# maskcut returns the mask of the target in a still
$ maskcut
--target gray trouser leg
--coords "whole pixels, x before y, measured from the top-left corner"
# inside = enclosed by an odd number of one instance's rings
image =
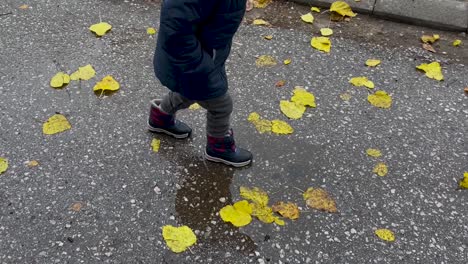
[[[174,115],[177,111],[188,108],[190,105],[194,103],[194,101],[188,99],[177,93],[171,91],[164,97],[160,106],[163,111],[169,114]]]

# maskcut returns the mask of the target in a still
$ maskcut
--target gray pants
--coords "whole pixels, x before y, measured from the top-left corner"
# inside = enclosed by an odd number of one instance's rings
[[[174,115],[179,110],[185,109],[194,103],[197,103],[207,110],[207,121],[206,130],[209,135],[215,137],[223,137],[229,133],[230,125],[230,118],[233,108],[233,104],[231,96],[227,93],[219,97],[203,101],[195,101],[185,98],[181,94],[174,92],[170,92],[164,97],[160,106],[163,111],[169,114]]]

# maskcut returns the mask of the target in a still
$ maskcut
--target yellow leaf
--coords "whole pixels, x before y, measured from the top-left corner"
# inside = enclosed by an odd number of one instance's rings
[[[27,164],[28,167],[35,167],[39,165],[39,162],[36,160],[31,160],[33,161],[29,161]]]
[[[380,60],[374,59],[369,59],[366,61],[366,65],[370,67],[374,67],[380,64],[381,62]]]
[[[331,5],[330,10],[331,12],[335,12],[340,15],[343,16],[355,17],[356,15],[357,14],[353,12],[350,6],[346,2],[340,1],[336,1]]]
[[[6,158],[0,157],[0,174],[4,173],[8,168],[9,164],[8,165],[8,160]]]
[[[468,172],[464,172],[464,178],[461,180],[460,180],[459,184],[460,188],[464,189],[468,189]]]
[[[272,40],[273,38],[273,36],[271,35],[268,35],[264,36],[264,39],[268,40]]]
[[[178,253],[185,251],[189,247],[196,243],[197,239],[195,235],[192,230],[187,226],[176,227],[169,225],[163,226],[162,234],[165,241],[167,245],[173,252]]]
[[[156,32],[157,32],[155,28],[151,27],[150,27],[148,28],[147,29],[147,34],[152,35],[156,34]]]
[[[96,34],[96,35],[100,37],[101,36],[105,35],[110,29],[111,31],[112,26],[109,24],[105,22],[100,22],[102,23],[95,24],[91,26],[90,26],[89,30]]]
[[[262,55],[258,57],[256,61],[256,65],[259,67],[262,67],[273,66],[277,65],[277,63],[276,59],[271,56],[267,55]]]
[[[271,123],[271,131],[276,134],[292,134],[294,131],[294,129],[287,123],[281,120],[272,120]]]
[[[279,225],[284,225],[284,221],[283,221],[273,214],[272,208],[268,206],[268,201],[269,199],[267,194],[262,190],[256,187],[251,189],[246,187],[240,187],[240,194],[243,198],[251,201],[252,215],[256,216],[259,220],[265,223],[272,223],[274,222]]]
[[[264,8],[269,5],[272,1],[273,0],[254,0],[254,7],[257,8]]]
[[[375,173],[379,176],[386,176],[388,172],[388,170],[387,165],[384,163],[380,162],[374,167],[373,172]]]
[[[151,145],[153,152],[158,152],[160,147],[161,141],[158,139],[152,139]]]
[[[257,121],[261,119],[260,115],[256,112],[252,112],[248,117],[248,119],[247,120],[252,122],[253,121]]]
[[[228,205],[222,208],[219,213],[223,221],[227,222],[231,222],[234,226],[239,227],[245,226],[249,224],[252,220],[251,216],[252,212],[252,208],[248,202],[249,201],[243,200],[236,203],[232,206]]]
[[[28,5],[24,4],[20,6],[19,5],[19,9],[24,9],[22,10],[27,9],[30,7]]]
[[[293,203],[289,202],[288,203],[280,202],[279,202],[272,206],[272,208],[273,212],[277,212],[278,213],[282,216],[286,218],[294,220],[299,218],[300,212],[297,205]]]
[[[437,62],[433,62],[429,64],[424,63],[418,66],[417,65],[417,69],[421,70],[425,72],[427,77],[440,81],[444,80],[444,76],[443,76],[441,67],[439,63]]]
[[[70,75],[70,79],[73,80],[88,80],[94,77],[96,73],[92,66],[89,63],[88,65],[81,67],[79,67],[79,69]]]
[[[311,11],[314,12],[316,12],[320,13],[320,8],[316,7],[311,7]]]
[[[266,192],[257,187],[255,187],[251,189],[250,188],[241,186],[240,189],[240,196],[245,199],[252,201],[255,204],[257,204],[261,206],[267,206],[268,204],[269,198]]]
[[[431,44],[440,39],[440,36],[436,34],[435,34],[431,36],[429,35],[424,35],[421,37],[421,41],[424,43],[429,43]]]
[[[71,126],[66,117],[60,114],[56,114],[52,116],[43,124],[43,133],[47,135],[50,135],[62,132],[71,129]]]
[[[306,109],[303,105],[289,101],[281,100],[280,103],[280,108],[283,114],[285,114],[288,118],[295,119],[300,119],[303,115]]]
[[[268,120],[262,119],[258,113],[254,112],[249,115],[248,120],[249,121],[254,124],[258,132],[262,134],[262,133],[269,132],[272,130],[272,122]]]
[[[63,87],[70,82],[70,76],[67,74],[62,72],[58,72],[51,80],[50,82],[50,86],[54,88],[61,88]]]
[[[374,149],[370,148],[366,150],[367,155],[373,157],[377,158],[381,156],[381,151],[377,149]]]
[[[367,79],[367,77],[355,77],[350,79],[349,83],[353,84],[355,86],[359,86],[357,87],[363,86],[368,87],[366,88],[373,89],[375,87],[373,82]]]
[[[324,36],[331,36],[333,34],[333,30],[329,28],[322,28],[321,30],[320,28],[321,35]]]
[[[288,59],[284,60],[284,65],[288,65],[293,61],[291,59]]]
[[[191,110],[197,110],[201,108],[201,106],[197,103],[195,103],[189,106],[190,111]]]
[[[307,13],[307,14],[301,16],[302,21],[306,22],[307,23],[311,23],[311,25],[314,21],[314,17],[311,13]]]
[[[93,91],[97,92],[98,91],[103,91],[101,92],[110,91],[115,91],[119,90],[120,86],[120,85],[112,76],[108,75],[109,76],[106,76],[99,82],[94,86]]]
[[[375,229],[375,234],[381,239],[385,241],[391,242],[395,241],[395,237],[393,232],[391,230],[387,229],[377,229],[376,231]]]
[[[252,24],[255,25],[269,26],[272,25],[268,22],[262,19],[255,19]]]
[[[309,207],[320,210],[328,212],[333,213],[337,212],[336,204],[335,202],[324,189],[320,188],[314,188],[310,187],[312,188],[308,188],[306,192],[304,192],[303,197]]]
[[[344,94],[340,94],[340,98],[344,101],[348,101],[353,97],[348,93],[342,93]]]
[[[316,49],[322,51],[329,53],[331,49],[331,42],[329,38],[325,37],[313,37],[311,40],[311,46]]]
[[[314,95],[303,88],[299,86],[296,86],[293,92],[294,93],[291,99],[291,101],[297,104],[305,106],[309,106],[313,108],[317,107],[316,106],[315,99]]]
[[[392,104],[392,99],[390,95],[389,95],[384,91],[378,90],[380,91],[377,91],[373,94],[368,95],[368,101],[374,106],[381,108],[390,108]]]
[[[461,45],[462,43],[462,41],[458,39],[456,40],[451,44],[455,47],[457,47]]]

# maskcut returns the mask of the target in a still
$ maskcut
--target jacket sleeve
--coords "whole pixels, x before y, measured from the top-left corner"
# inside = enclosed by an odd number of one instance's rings
[[[205,75],[213,71],[215,67],[212,57],[202,48],[201,44],[196,35],[197,25],[200,25],[212,11],[214,1],[210,0],[165,0],[162,7],[160,25],[160,33],[164,36],[158,40],[165,42],[161,44],[162,49],[166,52],[172,64],[186,73]]]

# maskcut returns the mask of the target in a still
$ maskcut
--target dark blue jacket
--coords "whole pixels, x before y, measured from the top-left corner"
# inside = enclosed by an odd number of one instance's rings
[[[225,62],[229,55],[233,37],[241,22],[245,12],[246,0],[164,0],[161,10],[160,25],[154,61],[154,66],[156,75],[163,85],[187,98],[194,100],[207,100],[223,95],[228,89],[227,79],[225,69]]]

